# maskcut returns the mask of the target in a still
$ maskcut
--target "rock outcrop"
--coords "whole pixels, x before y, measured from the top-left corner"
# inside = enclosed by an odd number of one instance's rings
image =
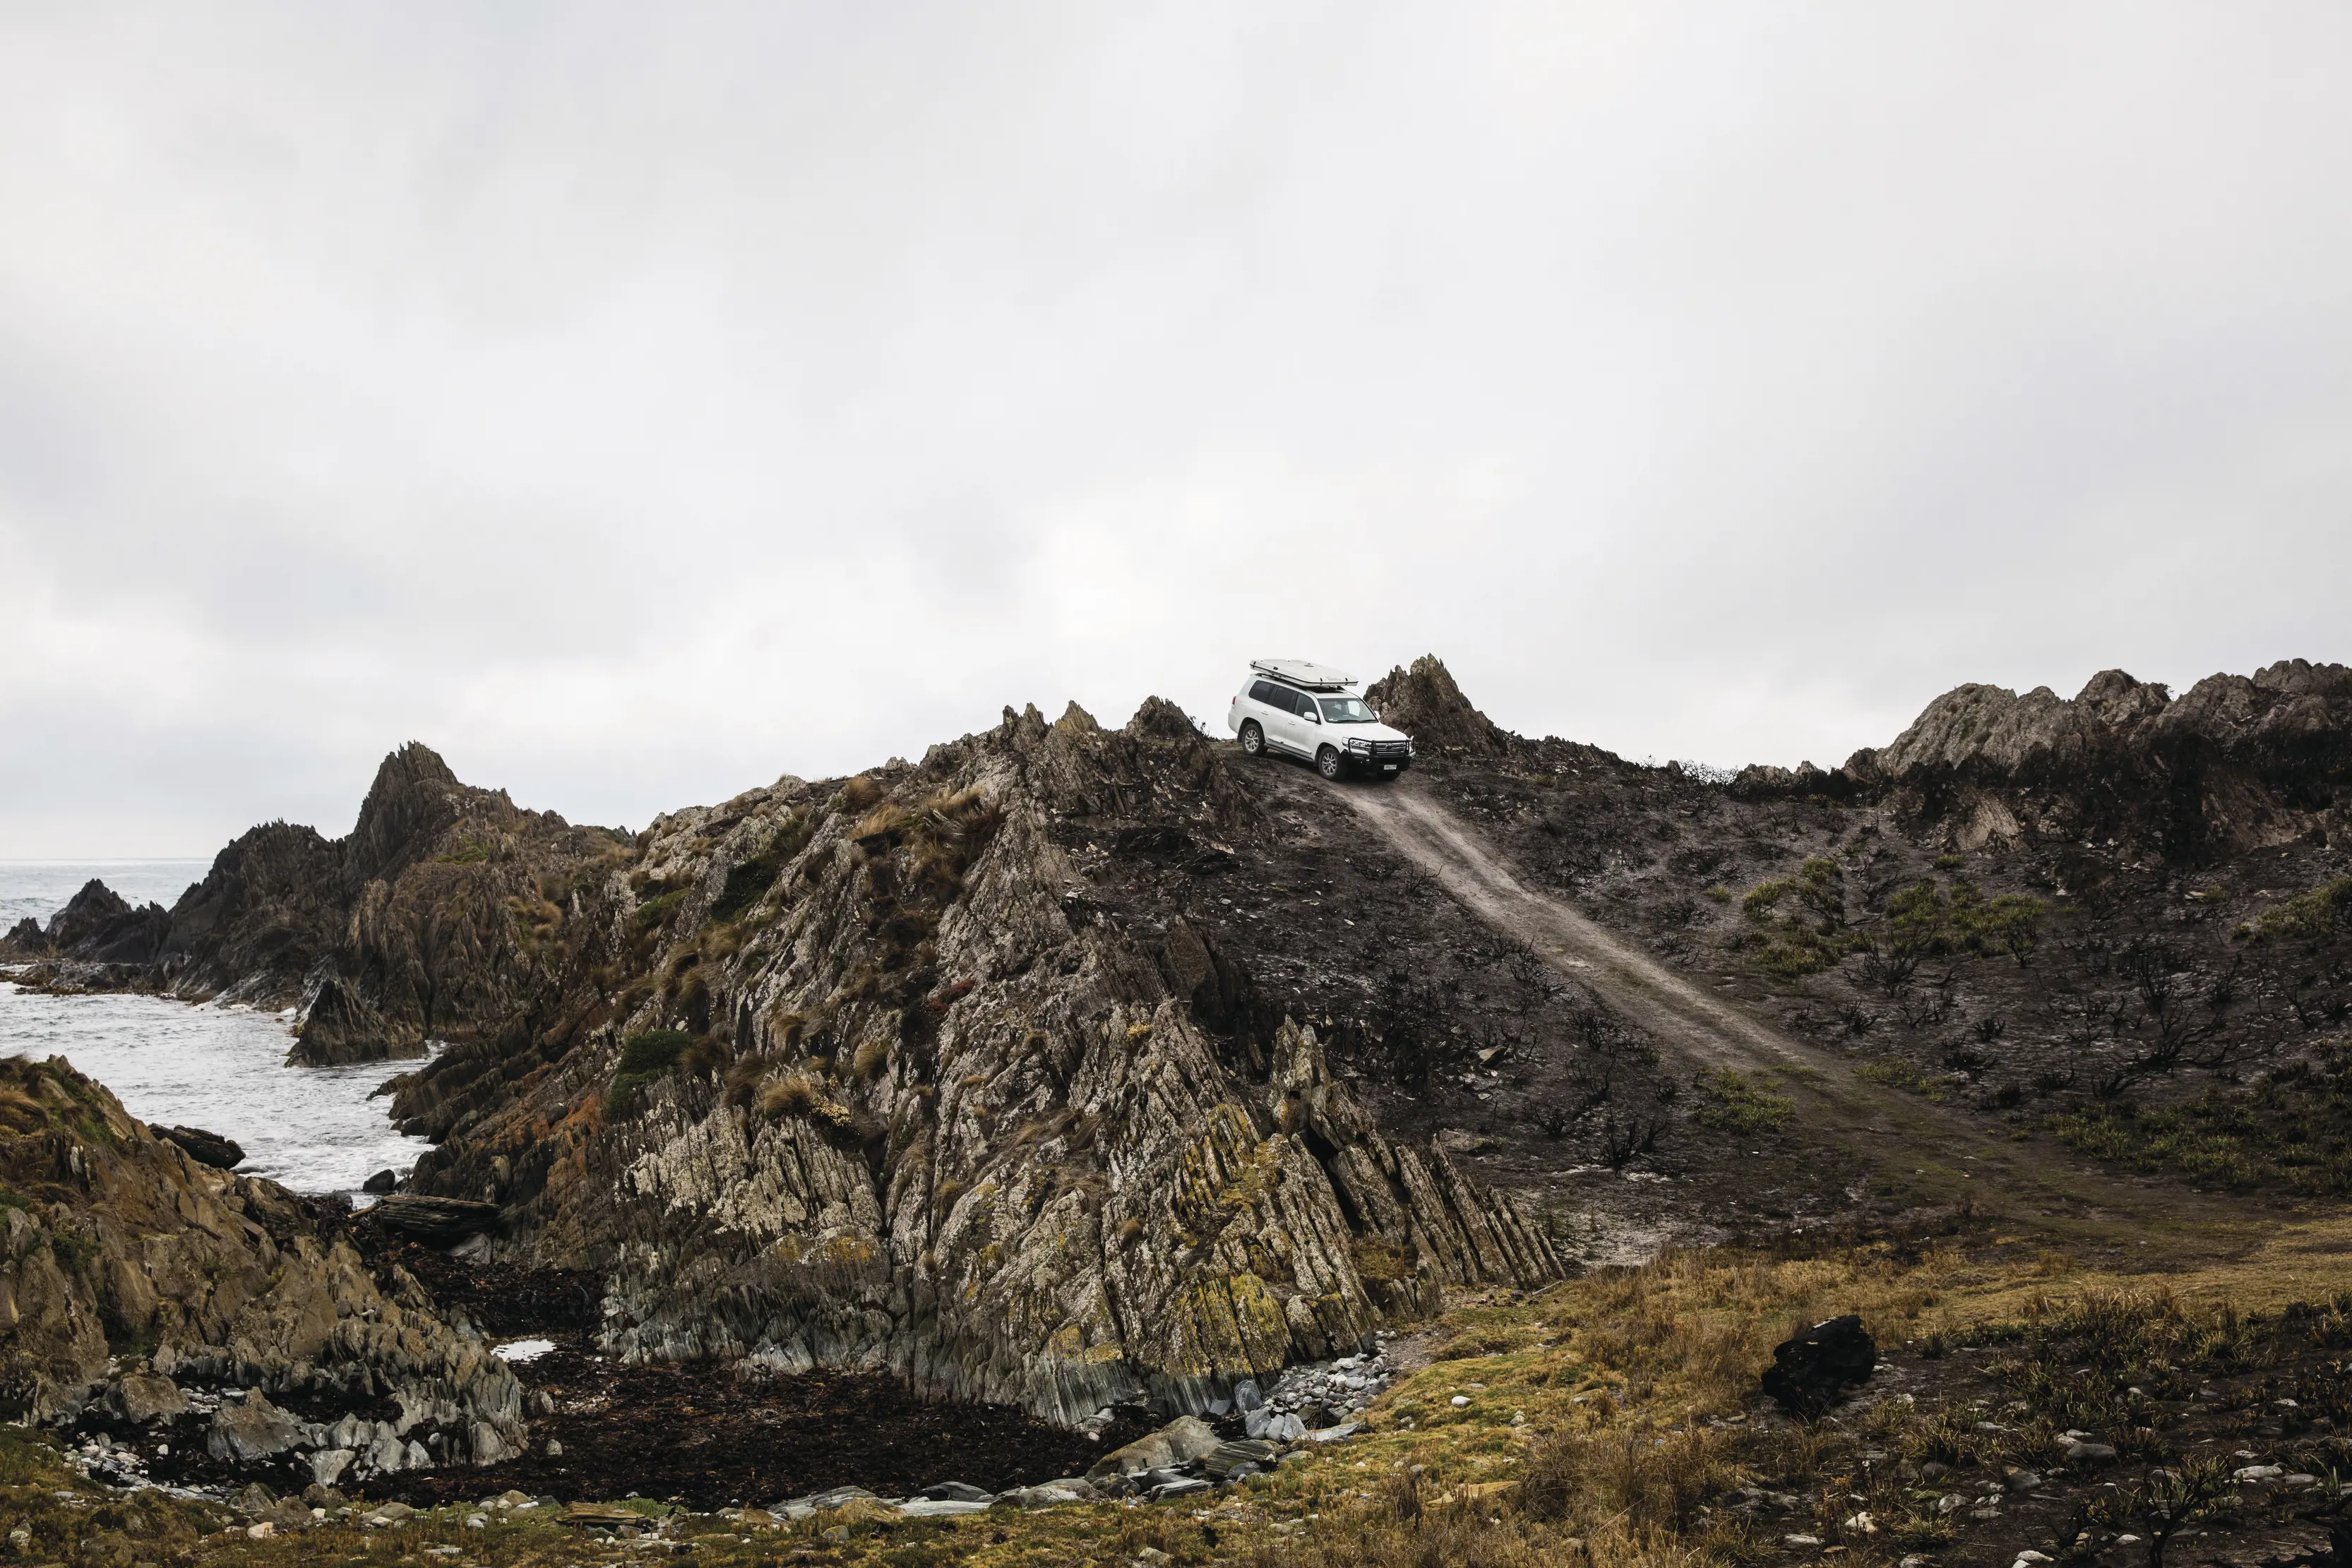
[[[2295,660],[2277,663],[2251,675],[2212,674],[2179,697],[2116,669],[2100,673],[2071,701],[2043,687],[2021,695],[1983,685],[1963,685],[1936,699],[1901,736],[1883,749],[1860,751],[1834,773],[1750,768],[1735,781],[1735,793],[1791,793],[1884,800],[1938,823],[1953,849],[1970,850],[2024,840],[2123,841],[2177,864],[2197,864],[2310,837],[2352,841],[2352,668]]]
[[[157,904],[136,908],[95,878],[84,885],[45,928],[30,918],[21,921],[0,945],[0,953],[21,957],[67,956],[92,964],[152,964],[163,949],[170,928],[170,915]]]
[[[394,1104],[404,1125],[442,1138],[415,1172],[417,1189],[500,1203],[507,1218],[493,1256],[608,1270],[607,1348],[631,1360],[710,1357],[775,1366],[885,1366],[940,1393],[1010,1400],[1067,1422],[1138,1394],[1195,1409],[1238,1379],[1355,1348],[1379,1326],[1427,1312],[1448,1282],[1542,1282],[1560,1270],[1549,1240],[1509,1199],[1466,1178],[1436,1146],[1387,1137],[1329,1066],[1311,1022],[1276,1019],[1265,1035],[1217,1036],[1200,1010],[1242,988],[1235,964],[1162,909],[1106,917],[1118,854],[1220,874],[1238,841],[1289,833],[1233,780],[1233,760],[1162,705],[1149,705],[1123,732],[1107,732],[1075,706],[1051,725],[1033,709],[907,764],[827,786],[793,779],[655,821],[634,871],[612,876],[567,961],[570,982],[499,1037],[458,1046],[403,1082]]]
[[[32,941],[21,925],[10,939],[16,956],[63,959],[82,967],[68,977],[82,988],[146,988],[194,1000],[211,997],[299,1010],[293,1063],[325,1064],[425,1056],[428,1039],[469,1039],[510,1019],[544,979],[545,958],[577,910],[576,892],[632,855],[628,842],[602,829],[574,828],[554,814],[518,810],[504,793],[463,785],[436,753],[414,742],[386,757],[348,838],[331,841],[310,828],[276,822],[255,828],[230,844],[168,913],[154,904],[139,911],[94,881]]]
[[[399,1275],[387,1295],[351,1249],[282,1187],[202,1164],[174,1142],[128,1115],[111,1095],[58,1059],[0,1058],[0,1406],[10,1417],[48,1419],[96,1403],[133,1422],[194,1419],[185,1391],[205,1387],[214,1453],[241,1459],[348,1448],[363,1435],[375,1469],[490,1461],[520,1449],[525,1438],[520,1385],[484,1341],[439,1322],[414,1281]],[[394,1400],[399,1417],[353,1415],[328,1423],[289,1416],[279,1406],[382,1407]]]
[[[1366,689],[1366,701],[1381,715],[1383,722],[1413,737],[1417,747],[1428,750],[1447,749],[1472,756],[1500,756],[1508,749],[1510,736],[1471,704],[1444,664],[1434,654],[1417,657],[1409,668],[1398,667]]]

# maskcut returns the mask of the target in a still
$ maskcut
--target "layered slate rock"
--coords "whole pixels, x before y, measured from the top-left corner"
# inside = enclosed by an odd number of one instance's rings
[[[520,1450],[525,1438],[520,1384],[483,1341],[442,1323],[413,1281],[396,1273],[393,1294],[378,1287],[348,1243],[323,1230],[301,1202],[275,1184],[215,1169],[126,1113],[111,1095],[63,1061],[0,1061],[0,1407],[9,1417],[45,1420],[97,1403],[133,1423],[172,1419],[187,1409],[181,1387],[193,1381],[248,1393],[214,1423],[220,1453],[240,1458],[329,1445],[328,1432],[284,1416],[279,1401],[312,1407],[396,1402],[400,1418],[352,1425],[415,1438],[425,1426],[451,1436],[444,1456],[488,1462]]]
[[[1388,1137],[1329,1068],[1314,1023],[1276,1018],[1258,1032],[1240,967],[1166,911],[1105,912],[1118,855],[1209,868],[1232,862],[1235,840],[1284,832],[1233,779],[1230,761],[1167,705],[1150,705],[1124,732],[1106,732],[1075,706],[1051,725],[1033,709],[908,764],[824,786],[789,779],[725,803],[658,819],[570,957],[572,983],[497,1040],[458,1046],[403,1082],[394,1105],[404,1126],[442,1140],[416,1168],[415,1187],[502,1205],[493,1257],[608,1270],[607,1347],[628,1359],[720,1358],[776,1366],[887,1366],[935,1392],[1019,1402],[1066,1422],[1138,1394],[1195,1409],[1240,1378],[1354,1349],[1378,1327],[1432,1311],[1448,1282],[1542,1282],[1560,1270],[1549,1242],[1509,1198],[1466,1178],[1435,1145]]]
[[[395,1026],[361,993],[357,986],[332,974],[320,976],[311,991],[287,1059],[289,1065],[320,1066],[425,1056],[428,1049],[422,1030]]]

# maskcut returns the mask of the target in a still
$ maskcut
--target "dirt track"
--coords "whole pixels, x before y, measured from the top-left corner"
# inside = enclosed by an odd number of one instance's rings
[[[2022,1141],[1926,1100],[1859,1079],[1843,1058],[1796,1040],[1669,970],[1623,939],[1522,882],[1477,834],[1423,791],[1407,783],[1391,787],[1338,786],[1342,798],[1465,907],[1497,931],[1521,939],[1654,1036],[1662,1050],[1700,1068],[1768,1074],[1797,1103],[1801,1125],[1865,1158],[1888,1194],[1920,1202],[1949,1201],[1964,1196],[2007,1218],[2062,1233],[2074,1242],[2140,1249],[2162,1240],[2165,1251],[2189,1256],[2240,1251],[2275,1222],[2241,1202],[2226,1202],[2170,1184],[2137,1180],[2083,1167],[2046,1136]]]

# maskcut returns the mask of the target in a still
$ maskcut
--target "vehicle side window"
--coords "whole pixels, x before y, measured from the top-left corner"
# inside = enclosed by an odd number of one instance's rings
[[[1294,692],[1292,695],[1294,711],[1301,716],[1319,720],[1319,714],[1315,698],[1306,694]]]
[[[1260,703],[1277,707],[1287,708],[1289,705],[1286,696],[1272,683],[1261,680],[1255,683],[1250,688],[1249,695],[1252,699]]]

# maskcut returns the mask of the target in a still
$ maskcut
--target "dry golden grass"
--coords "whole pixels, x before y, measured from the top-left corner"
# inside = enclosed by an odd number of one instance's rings
[[[1904,1459],[1999,1459],[2049,1439],[2046,1422],[1990,1436],[1971,1417],[1887,1402],[1842,1422],[1756,1433],[1744,1410],[1772,1345],[1798,1325],[1853,1310],[1886,1345],[1977,1330],[1991,1343],[2055,1331],[2120,1344],[2200,1343],[2236,1331],[2223,1301],[2269,1307],[2352,1290],[2352,1218],[2299,1222],[2238,1259],[2189,1273],[2084,1270],[2062,1255],[1997,1245],[1861,1246],[1801,1259],[1722,1250],[1671,1252],[1639,1269],[1604,1270],[1538,1293],[1462,1293],[1433,1329],[1446,1356],[1402,1379],[1375,1403],[1366,1434],[1284,1465],[1198,1507],[1109,1503],[943,1521],[827,1517],[758,1532],[711,1516],[673,1525],[697,1541],[697,1561],[730,1567],[786,1559],[832,1563],[1123,1568],[1149,1547],[1178,1563],[1349,1568],[1722,1568],[1768,1556],[1768,1542],[1723,1501],[1737,1486],[1759,1480],[1796,1492],[1848,1568],[1884,1568],[1906,1553],[1950,1544],[1950,1529],[1887,1473],[1856,1468],[1855,1452],[1874,1444]],[[401,1531],[401,1553],[445,1542],[502,1568],[621,1560],[632,1553],[546,1523],[516,1520],[468,1533],[458,1512],[444,1511]],[[391,1537],[338,1527],[271,1542],[208,1536],[208,1561],[224,1565],[390,1560]],[[759,1097],[814,1108],[818,1086],[801,1076],[769,1080]],[[1838,1521],[1855,1507],[1874,1511],[1884,1528],[1841,1533]]]

